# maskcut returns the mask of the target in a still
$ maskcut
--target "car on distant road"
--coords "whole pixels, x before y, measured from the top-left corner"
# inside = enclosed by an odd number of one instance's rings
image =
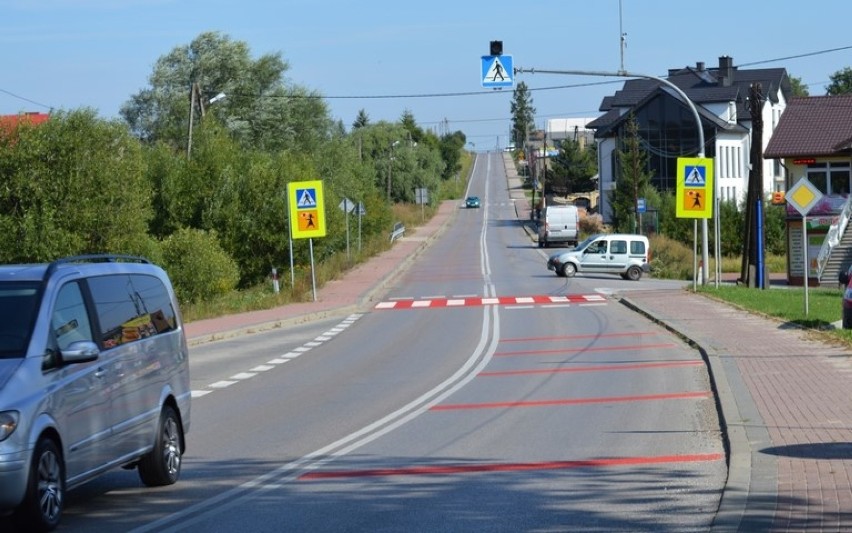
[[[475,196],[469,196],[466,200],[465,204],[467,208],[479,208],[481,203],[479,197]]]

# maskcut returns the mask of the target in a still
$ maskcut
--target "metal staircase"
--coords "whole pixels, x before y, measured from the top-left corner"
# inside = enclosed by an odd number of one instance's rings
[[[831,226],[822,247],[817,260],[818,266],[818,278],[821,286],[834,287],[838,286],[838,277],[840,272],[849,268],[852,263],[852,231],[846,231],[849,221],[852,216],[852,195],[850,195],[836,223]]]

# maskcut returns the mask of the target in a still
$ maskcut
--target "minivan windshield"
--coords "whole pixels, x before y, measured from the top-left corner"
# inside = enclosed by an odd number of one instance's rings
[[[5,282],[0,284],[0,358],[13,358],[24,357],[38,309],[39,282]]]

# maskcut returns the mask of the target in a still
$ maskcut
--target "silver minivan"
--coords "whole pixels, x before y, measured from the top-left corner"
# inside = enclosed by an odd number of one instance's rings
[[[167,273],[143,258],[112,255],[90,255],[67,258],[46,264],[0,266],[0,510],[11,511],[13,519],[29,531],[49,531],[59,524],[67,491],[115,467],[136,468],[143,483],[153,487],[177,482],[190,423],[190,392],[187,345],[177,302]]]
[[[650,251],[648,238],[642,235],[630,234],[600,234],[591,236],[570,250],[551,255],[547,261],[547,268],[561,277],[570,277],[577,273],[605,273],[618,274],[624,279],[637,281],[641,278],[642,274],[650,271],[649,259]]]

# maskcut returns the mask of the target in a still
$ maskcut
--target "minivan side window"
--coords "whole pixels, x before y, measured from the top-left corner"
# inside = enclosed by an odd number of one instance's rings
[[[627,254],[627,242],[623,240],[613,240],[610,244],[610,254]]]
[[[630,255],[645,255],[646,251],[645,248],[645,244],[643,240],[630,241]]]
[[[51,325],[59,351],[65,350],[72,343],[78,341],[94,341],[92,329],[86,307],[80,287],[77,282],[72,282],[63,286],[58,292],[51,318]]]
[[[173,330],[176,325],[176,317],[166,288],[158,278],[145,275],[111,275],[90,278],[88,282],[99,320],[101,341],[106,349]]]

